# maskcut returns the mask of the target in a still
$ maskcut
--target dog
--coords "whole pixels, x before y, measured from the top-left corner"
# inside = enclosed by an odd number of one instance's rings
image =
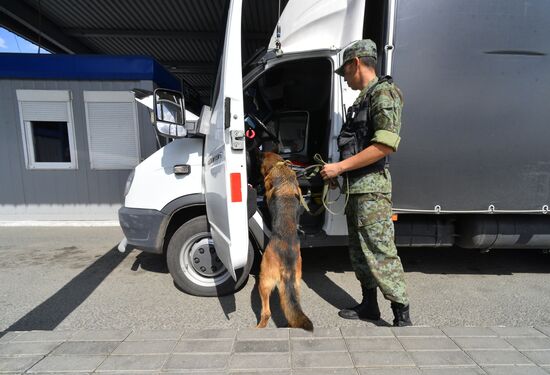
[[[271,316],[270,303],[269,299],[273,289],[277,287],[283,312],[288,322],[289,327],[313,331],[313,325],[310,319],[303,312],[299,301],[300,297],[300,286],[302,271],[302,262],[298,232],[298,223],[300,199],[300,191],[295,172],[288,166],[280,155],[270,152],[263,152],[261,158],[261,174],[264,179],[266,202],[272,218],[272,234],[269,242],[264,252],[260,267],[259,291],[262,303],[261,316],[257,328],[265,328]]]

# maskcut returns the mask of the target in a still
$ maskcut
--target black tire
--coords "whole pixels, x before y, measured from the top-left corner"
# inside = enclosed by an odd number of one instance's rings
[[[221,296],[235,293],[244,285],[248,278],[254,259],[254,249],[250,239],[248,247],[248,260],[246,266],[237,271],[237,281],[234,281],[228,271],[215,254],[207,218],[203,215],[190,220],[177,229],[171,238],[167,250],[167,263],[169,271],[177,286],[186,293],[198,296]]]

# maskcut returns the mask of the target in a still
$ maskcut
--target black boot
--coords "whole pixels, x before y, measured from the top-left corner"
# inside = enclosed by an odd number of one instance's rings
[[[369,289],[362,286],[362,292],[363,298],[360,304],[350,308],[341,310],[338,312],[339,316],[345,319],[355,319],[376,320],[380,320],[380,313],[377,301],[377,287]]]
[[[391,308],[393,312],[395,318],[393,321],[393,326],[400,327],[411,326],[412,322],[409,315],[409,305],[404,305],[399,303],[391,302]]]

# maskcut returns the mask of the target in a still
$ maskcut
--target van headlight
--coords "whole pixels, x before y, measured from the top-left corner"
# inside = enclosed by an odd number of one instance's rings
[[[135,169],[133,169],[130,173],[128,177],[125,185],[124,196],[126,197],[131,187],[135,174]]]

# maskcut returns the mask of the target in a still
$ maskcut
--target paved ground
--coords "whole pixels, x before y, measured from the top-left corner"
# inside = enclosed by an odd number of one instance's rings
[[[120,228],[0,228],[0,346],[0,372],[88,373],[97,372],[155,373],[170,371],[183,374],[199,369],[204,373],[252,372],[287,374],[543,374],[550,371],[550,257],[539,251],[502,251],[485,254],[457,249],[400,249],[410,290],[413,320],[419,327],[397,330],[387,327],[392,318],[389,304],[379,297],[384,320],[373,323],[341,320],[337,315],[338,309],[353,304],[360,291],[343,248],[303,250],[304,263],[302,305],[316,327],[315,336],[284,328],[285,321],[273,296],[273,317],[268,330],[251,330],[259,318],[260,306],[254,274],[243,289],[234,295],[220,298],[202,298],[186,295],[174,287],[163,257],[134,251],[128,254],[119,254],[115,247],[121,236]]]
[[[247,328],[255,325],[259,317],[260,303],[254,274],[243,289],[234,295],[220,298],[200,298],[185,294],[175,288],[163,257],[135,251],[122,255],[115,248],[122,235],[119,228],[0,228],[0,330],[105,329],[164,329]],[[416,324],[431,326],[550,326],[550,257],[538,251],[497,251],[487,254],[457,249],[400,249],[410,293],[412,318]],[[360,298],[360,289],[343,248],[303,249],[304,265],[302,295],[303,308],[317,327],[352,327],[366,324],[340,319],[337,314],[338,309],[354,304],[356,298]],[[285,323],[274,295],[273,300],[274,318],[269,327],[282,327]],[[393,319],[389,304],[379,296],[383,320],[378,325],[388,324]]]
[[[300,330],[280,329],[234,329],[151,331],[114,330],[106,331],[56,331],[10,332],[0,339],[0,372],[33,373],[108,373],[112,374],[133,373],[155,374],[159,373],[202,374],[294,374],[299,375],[346,374],[402,374],[452,374],[456,375],[479,374],[509,375],[522,374],[550,374],[550,327],[524,328],[471,328],[449,327],[440,329],[425,327],[390,328],[386,327],[364,327],[360,328],[318,328],[313,335]]]

